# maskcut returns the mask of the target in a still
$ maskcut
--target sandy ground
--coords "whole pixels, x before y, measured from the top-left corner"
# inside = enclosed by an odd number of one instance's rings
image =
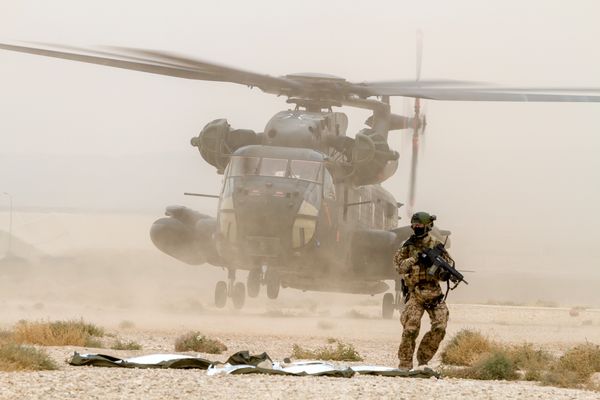
[[[600,394],[596,392],[548,387],[528,382],[488,382],[450,379],[432,380],[359,376],[350,379],[317,377],[229,376],[208,377],[203,370],[132,370],[69,366],[65,361],[74,351],[107,353],[121,357],[154,353],[173,353],[175,337],[192,330],[198,330],[209,336],[221,339],[230,349],[222,355],[198,354],[205,358],[224,361],[228,355],[240,350],[265,351],[276,361],[289,356],[294,342],[310,348],[323,345],[330,336],[353,344],[368,364],[397,366],[396,350],[402,333],[397,314],[392,320],[379,319],[381,295],[375,297],[317,293],[283,290],[277,300],[268,300],[263,292],[257,299],[248,299],[243,310],[236,312],[229,303],[222,311],[212,306],[213,290],[216,281],[225,278],[225,272],[219,269],[186,266],[161,254],[141,241],[123,244],[122,237],[136,238],[139,232],[127,229],[111,231],[98,230],[100,223],[88,226],[82,219],[82,232],[93,232],[94,247],[85,247],[91,240],[72,233],[69,240],[79,244],[70,249],[61,241],[62,249],[50,255],[17,243],[16,247],[30,258],[24,263],[0,263],[0,329],[8,329],[19,320],[83,319],[106,328],[109,333],[126,341],[133,340],[144,346],[141,351],[121,351],[70,347],[55,347],[46,349],[61,367],[58,371],[0,373],[0,399],[113,399],[136,398],[150,399],[209,398],[345,398],[532,399],[600,399]],[[516,307],[489,305],[459,304],[460,296],[450,297],[449,337],[464,328],[476,329],[495,339],[513,343],[530,342],[558,354],[574,344],[585,342],[600,343],[600,311],[592,306],[574,317],[569,315],[570,305],[563,307]],[[498,297],[496,292],[481,295],[481,302]],[[439,358],[434,358],[432,366],[439,365]],[[424,322],[422,334],[428,327],[428,322]],[[240,280],[245,281],[245,273],[240,273]],[[145,218],[140,225],[148,226]]]
[[[539,386],[534,383],[485,382],[453,379],[431,380],[357,376],[352,379],[307,377],[243,376],[226,376],[208,377],[205,371],[157,370],[127,370],[91,367],[71,367],[63,361],[73,352],[102,352],[122,357],[143,354],[173,352],[173,344],[177,336],[189,330],[199,330],[226,343],[230,350],[221,355],[198,354],[205,358],[224,361],[229,353],[246,349],[255,352],[267,351],[273,359],[280,360],[290,355],[293,342],[309,347],[325,344],[326,337],[335,337],[354,344],[367,363],[393,366],[397,362],[395,354],[400,330],[399,321],[377,319],[378,306],[355,306],[354,309],[372,317],[361,319],[343,317],[342,307],[324,308],[330,310],[328,316],[315,316],[321,308],[311,312],[300,307],[282,308],[284,313],[303,316],[268,317],[260,305],[240,312],[222,311],[211,309],[195,312],[180,312],[148,314],[108,309],[100,313],[78,314],[90,321],[96,321],[124,340],[135,340],[144,347],[139,351],[120,351],[71,347],[48,347],[49,354],[60,364],[60,371],[38,372],[0,373],[0,399],[32,398],[57,399],[69,398],[96,399],[144,398],[149,399],[209,397],[218,398],[440,398],[522,399],[539,398],[566,399],[598,399],[600,394],[592,392]],[[449,334],[465,327],[476,328],[487,334],[516,342],[527,340],[558,352],[570,344],[586,340],[600,342],[600,310],[589,310],[576,319],[569,317],[567,310],[453,305]],[[52,318],[66,311],[49,305],[47,309],[28,313],[29,317]],[[580,318],[592,319],[597,327],[581,326]],[[131,321],[134,326],[130,328],[118,328],[122,321]]]
[[[127,296],[109,292],[103,301],[95,289],[103,287],[84,280],[77,286],[66,285],[56,293],[24,293],[3,291],[1,304],[3,309],[0,328],[8,328],[20,319],[38,320],[42,319],[81,318],[102,326],[123,340],[134,340],[144,347],[139,351],[121,351],[72,347],[54,347],[46,349],[61,367],[58,371],[38,372],[0,373],[0,399],[62,399],[66,398],[103,399],[142,398],[146,399],[183,398],[357,398],[524,399],[537,398],[568,399],[599,399],[600,394],[594,392],[546,387],[524,382],[486,382],[454,379],[430,380],[357,376],[351,379],[310,377],[238,376],[207,377],[205,370],[127,370],[91,367],[71,367],[64,362],[74,351],[107,353],[121,357],[154,353],[172,353],[176,337],[190,330],[199,330],[209,336],[221,339],[230,349],[222,355],[197,354],[208,359],[223,361],[235,351],[267,352],[276,361],[289,356],[294,342],[312,348],[324,344],[329,336],[354,344],[364,359],[364,363],[392,366],[397,364],[396,354],[401,328],[397,318],[386,320],[379,319],[379,298],[289,292],[278,300],[250,299],[242,311],[234,311],[229,304],[223,311],[210,306],[211,292],[193,294],[170,288],[171,282],[163,282],[166,288],[139,292],[126,303]],[[462,328],[472,328],[505,342],[532,342],[558,354],[574,343],[586,341],[600,343],[600,310],[590,309],[573,318],[565,308],[520,307],[450,304],[451,318],[448,334],[452,335]],[[81,301],[73,299],[77,292]],[[440,364],[437,357],[432,364]]]

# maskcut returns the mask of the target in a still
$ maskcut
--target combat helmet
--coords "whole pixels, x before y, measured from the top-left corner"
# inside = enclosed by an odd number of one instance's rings
[[[426,212],[417,212],[412,215],[411,220],[411,227],[413,230],[416,237],[423,237],[433,228],[433,224],[437,217]]]

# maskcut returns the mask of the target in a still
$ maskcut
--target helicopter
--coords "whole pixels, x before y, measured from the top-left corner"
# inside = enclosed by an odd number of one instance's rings
[[[235,309],[243,308],[246,296],[256,297],[264,286],[268,298],[277,299],[281,288],[374,295],[385,293],[382,300],[382,316],[389,319],[403,304],[401,281],[393,265],[393,253],[412,233],[410,226],[398,226],[400,202],[380,185],[397,171],[399,154],[388,145],[388,133],[399,130],[412,130],[412,155],[408,199],[408,214],[414,209],[419,139],[428,123],[421,113],[421,100],[484,101],[600,102],[600,88],[544,88],[504,87],[461,81],[420,79],[421,48],[417,51],[417,75],[416,80],[364,82],[354,83],[336,76],[317,73],[299,73],[274,77],[162,51],[114,47],[97,50],[42,44],[28,45],[0,43],[1,49],[188,79],[233,83],[259,89],[265,93],[287,98],[290,108],[276,113],[261,132],[232,128],[225,118],[210,121],[191,142],[204,160],[224,177],[219,194],[185,193],[218,199],[216,216],[205,215],[183,206],[168,206],[164,216],[153,223],[150,229],[150,239],[160,251],[190,265],[208,264],[226,269],[227,278],[216,283],[214,297],[216,307],[223,308],[230,298]],[[353,107],[373,112],[360,131],[348,137],[348,117],[333,108]],[[394,96],[414,98],[414,115],[408,116],[392,113],[390,99]],[[450,231],[436,228],[431,233],[449,246]],[[237,280],[237,270],[248,271],[246,283]],[[396,283],[392,294],[386,281]]]

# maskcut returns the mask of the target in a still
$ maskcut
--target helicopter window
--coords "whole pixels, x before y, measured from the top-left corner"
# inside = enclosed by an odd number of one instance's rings
[[[239,157],[231,157],[231,161],[230,176],[235,176],[256,175],[258,172],[258,168],[260,159],[257,157]]]
[[[295,160],[291,160],[290,167],[290,177],[298,179],[311,181],[316,182],[320,182],[321,163],[312,161]]]
[[[260,168],[260,175],[265,176],[286,177],[287,173],[287,166],[288,160],[284,159],[263,158]]]

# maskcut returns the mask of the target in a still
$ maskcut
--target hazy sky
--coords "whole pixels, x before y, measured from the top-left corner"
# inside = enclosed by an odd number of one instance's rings
[[[588,1],[371,1],[356,5],[346,1],[253,1],[249,2],[151,1],[0,1],[0,41],[33,41],[78,45],[116,45],[168,50],[272,75],[309,71],[336,74],[352,81],[413,78],[415,74],[415,30],[424,31],[423,78],[461,79],[523,85],[600,87],[600,2]],[[0,191],[9,190],[23,205],[89,207],[157,208],[174,202],[210,209],[213,203],[183,198],[184,189],[216,193],[220,180],[188,143],[208,121],[226,116],[233,126],[261,131],[272,114],[287,107],[284,100],[236,85],[192,81],[0,51]],[[418,207],[438,214],[440,226],[454,230],[454,251],[465,264],[482,267],[595,271],[600,270],[600,258],[594,250],[600,240],[600,160],[600,104],[481,103],[427,101],[426,108],[429,125],[419,177]],[[401,152],[404,168],[384,185],[401,201],[405,200],[409,154],[402,146],[402,134],[394,134],[390,144]],[[349,110],[351,136],[361,128],[367,112]],[[165,165],[145,167],[140,156],[159,152]],[[113,188],[127,188],[118,199],[122,204],[101,200]],[[139,167],[120,174],[119,169],[133,154]],[[56,166],[57,154],[72,165],[73,177],[60,175],[72,166]],[[409,102],[397,98],[393,102],[395,112],[410,110]],[[87,192],[78,194],[78,181],[86,182]]]

